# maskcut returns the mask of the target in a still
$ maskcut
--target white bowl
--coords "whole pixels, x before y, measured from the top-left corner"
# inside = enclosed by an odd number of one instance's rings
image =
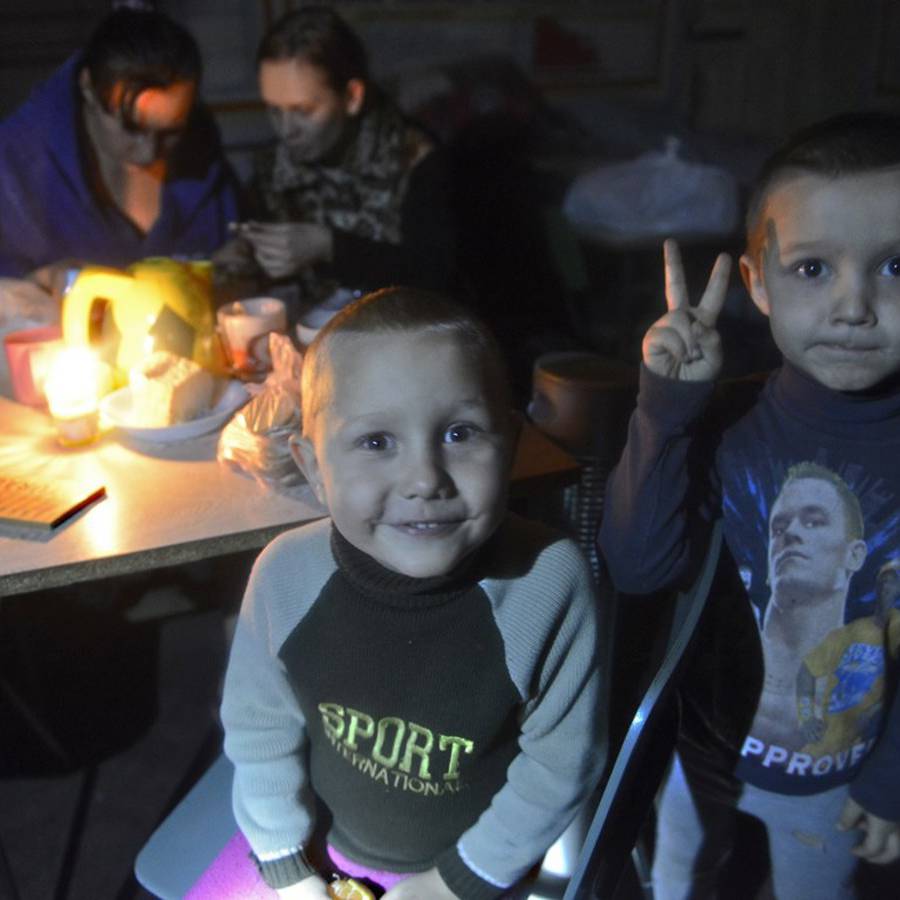
[[[222,428],[235,412],[250,399],[250,395],[242,383],[236,380],[230,380],[219,387],[220,392],[214,406],[204,415],[198,418],[169,426],[152,428],[141,426],[132,420],[132,389],[127,386],[105,396],[100,403],[100,410],[106,420],[132,438],[157,444],[175,443],[204,435]]]
[[[305,347],[311,343],[320,329],[317,327],[312,327],[301,322],[298,322],[295,329],[298,340],[301,345]]]
[[[339,288],[324,301],[306,310],[296,326],[296,333],[301,345],[308,346],[323,326],[351,301],[357,297],[359,293],[343,288]]]

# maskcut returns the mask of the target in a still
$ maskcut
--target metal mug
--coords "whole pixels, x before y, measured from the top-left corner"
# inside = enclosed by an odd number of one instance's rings
[[[601,451],[607,431],[619,428],[633,406],[637,382],[636,371],[619,362],[612,362],[597,354],[576,351],[544,354],[534,364],[532,382],[532,396],[527,412],[535,425],[573,453],[596,455]]]

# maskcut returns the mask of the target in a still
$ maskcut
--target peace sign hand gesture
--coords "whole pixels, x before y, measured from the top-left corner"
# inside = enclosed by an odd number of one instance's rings
[[[664,242],[666,303],[668,311],[648,329],[642,344],[643,361],[648,369],[660,376],[687,381],[715,380],[722,370],[722,352],[720,335],[714,326],[724,304],[731,268],[731,258],[726,254],[720,254],[716,260],[705,290],[696,306],[690,307],[678,243],[670,239]]]

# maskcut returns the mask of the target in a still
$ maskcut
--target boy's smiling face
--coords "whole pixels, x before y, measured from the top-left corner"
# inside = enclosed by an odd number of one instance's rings
[[[828,387],[846,392],[870,389],[900,370],[900,167],[831,178],[805,173],[783,176],[768,192],[761,215],[765,237],[759,255],[741,257],[742,274],[756,306],[769,317],[773,338],[787,360]]]
[[[298,442],[302,467],[319,500],[326,505],[338,530],[348,541],[387,568],[416,578],[448,574],[491,536],[504,515],[511,450],[510,416],[483,368],[464,348],[459,334],[421,331],[355,335],[339,334],[328,338],[328,385],[309,437]]]

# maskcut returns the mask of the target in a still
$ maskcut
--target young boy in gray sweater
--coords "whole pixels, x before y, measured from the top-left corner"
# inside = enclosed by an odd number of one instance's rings
[[[603,695],[597,664],[597,610],[589,568],[573,542],[506,512],[506,491],[515,438],[502,364],[491,336],[467,312],[442,297],[395,287],[361,298],[329,322],[308,350],[303,371],[303,433],[295,445],[297,459],[330,518],[283,534],[263,551],[251,575],[231,651],[222,704],[226,754],[235,763],[234,811],[266,882],[288,898],[324,898],[329,874],[366,879],[389,899],[418,898],[477,900],[509,895],[554,842],[595,786],[604,764],[606,734]]]

